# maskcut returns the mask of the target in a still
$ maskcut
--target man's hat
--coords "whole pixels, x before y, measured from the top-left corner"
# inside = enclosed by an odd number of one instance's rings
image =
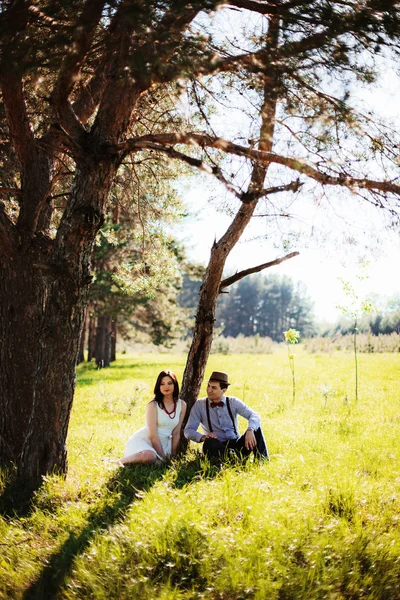
[[[227,373],[223,372],[221,372],[213,371],[210,377],[209,376],[209,381],[214,380],[212,381],[217,381],[226,386],[226,387],[230,385],[228,381],[228,377]]]

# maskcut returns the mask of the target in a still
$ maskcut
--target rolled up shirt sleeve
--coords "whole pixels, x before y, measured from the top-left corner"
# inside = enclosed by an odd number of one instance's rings
[[[240,400],[238,398],[234,398],[236,413],[248,420],[248,427],[252,428],[252,429],[256,430],[260,427],[261,423],[261,419],[259,414],[250,408]]]
[[[201,422],[201,409],[200,405],[197,401],[192,407],[187,424],[184,430],[184,436],[189,440],[199,443],[201,442],[201,438],[203,434],[197,431],[198,428]]]

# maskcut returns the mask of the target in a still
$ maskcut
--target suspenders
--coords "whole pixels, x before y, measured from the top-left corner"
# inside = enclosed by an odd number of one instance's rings
[[[230,405],[229,398],[230,397],[226,397],[226,403],[229,415],[231,419],[236,437],[239,438],[238,434],[233,416]],[[213,432],[212,425],[211,427],[211,422],[209,408],[209,403],[207,398],[206,401],[206,410],[208,423],[210,432]]]

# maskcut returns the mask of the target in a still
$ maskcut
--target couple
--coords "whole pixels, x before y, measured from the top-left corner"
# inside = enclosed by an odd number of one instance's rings
[[[203,452],[211,461],[220,460],[230,454],[236,454],[244,458],[254,452],[255,456],[268,458],[268,452],[261,429],[259,415],[234,396],[228,397],[225,394],[229,385],[227,373],[214,371],[211,375],[207,387],[207,397],[197,400],[193,406],[184,432],[185,438],[199,443],[203,442]],[[158,376],[154,390],[155,397],[146,407],[146,426],[133,434],[128,440],[123,458],[116,462],[124,466],[135,463],[152,463],[165,460],[169,456],[176,455],[187,404],[179,398],[179,386],[175,374],[169,370],[164,370]],[[239,436],[237,417],[239,415],[248,420],[248,428],[243,435]],[[204,434],[196,431],[201,423]]]

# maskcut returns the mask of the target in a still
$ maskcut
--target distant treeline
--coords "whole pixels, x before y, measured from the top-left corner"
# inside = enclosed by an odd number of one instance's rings
[[[301,332],[301,339],[318,336],[332,338],[340,335],[344,336],[354,333],[354,319],[343,317],[333,324],[316,324],[313,308],[313,303],[308,294],[305,285],[301,282],[294,283],[288,276],[254,274],[241,280],[229,288],[229,292],[221,294],[218,301],[216,317],[216,324],[220,336],[234,338],[238,336],[268,338],[278,342],[282,342],[282,332],[293,327]],[[357,326],[360,333],[372,334],[374,336],[400,333],[400,297],[389,299],[377,312],[370,313],[359,320]],[[179,297],[179,304],[195,313],[201,281],[184,277],[182,291]]]
[[[362,318],[358,320],[357,327],[360,333],[372,334],[373,336],[384,335],[389,335],[393,333],[400,333],[400,297],[389,299],[379,310],[370,314],[365,314]],[[319,326],[319,334],[323,337],[334,337],[339,334],[342,335],[353,334],[355,324],[354,319],[347,317],[342,317],[337,323],[333,324]]]
[[[253,275],[243,279],[229,288],[229,293],[224,293],[220,295],[217,306],[216,325],[223,336],[235,338],[240,335],[247,337],[258,335],[263,338],[268,337],[275,341],[282,341],[282,332],[290,328],[295,328],[301,332],[302,337],[308,337],[317,334],[313,312],[313,304],[307,294],[306,289],[303,283],[294,283],[289,277],[276,275]],[[195,311],[198,292],[201,282],[185,278],[183,284],[183,292],[180,297],[180,304]]]
[[[394,332],[389,334],[382,334],[374,335],[371,333],[359,333],[357,336],[357,348],[358,352],[365,353],[400,352],[400,335]],[[354,352],[354,335],[350,334],[344,335],[338,334],[332,337],[324,336],[326,337],[318,336],[303,340],[303,345],[306,350],[311,353],[330,353],[336,351]]]

